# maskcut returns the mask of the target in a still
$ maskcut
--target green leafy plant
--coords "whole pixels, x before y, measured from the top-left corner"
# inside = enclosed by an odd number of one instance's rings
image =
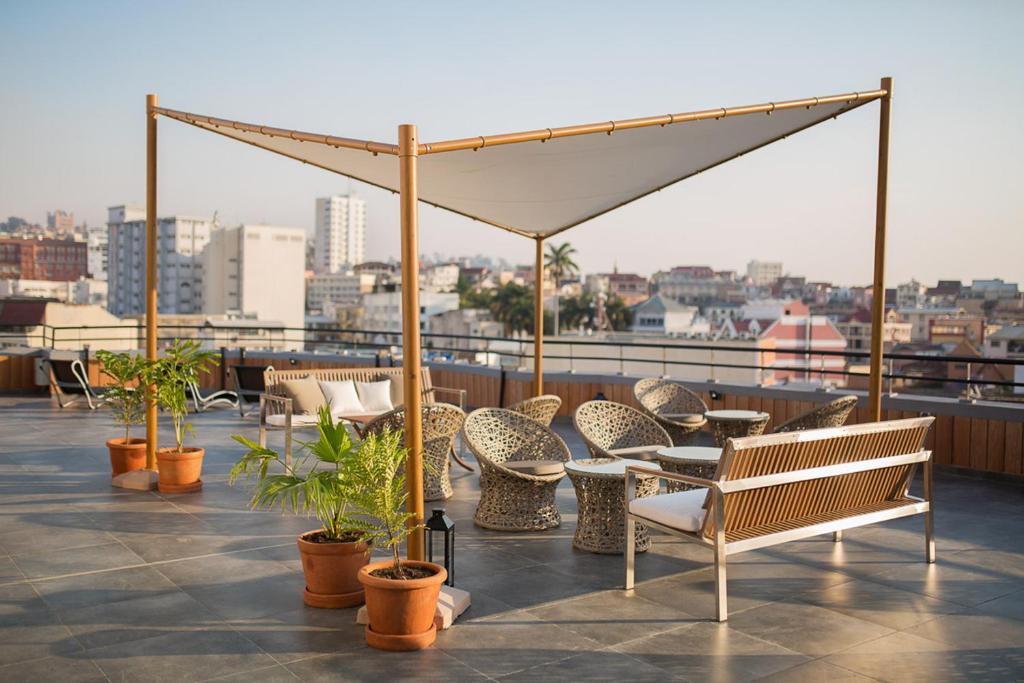
[[[288,465],[274,449],[264,447],[241,435],[232,438],[249,449],[230,471],[228,482],[234,484],[239,478],[256,479],[250,503],[252,507],[311,514],[321,523],[325,541],[332,542],[366,540],[372,524],[364,517],[360,516],[354,502],[363,483],[355,477],[357,469],[354,465],[365,442],[357,447],[351,440],[343,423],[335,424],[329,409],[325,405],[318,413],[319,440],[301,444],[301,449],[309,454]],[[269,472],[272,465],[277,473]],[[307,469],[307,465],[312,458],[312,465]]]
[[[111,380],[104,396],[106,405],[111,408],[115,422],[123,426],[125,430],[124,444],[130,444],[130,426],[143,423],[145,413],[145,392],[139,385],[140,380],[146,372],[147,362],[144,357],[121,352],[116,353],[101,349],[96,355],[102,364],[102,374]]]
[[[198,384],[200,375],[208,372],[213,363],[214,353],[210,351],[202,351],[199,341],[176,339],[162,358],[149,363],[144,374],[145,383],[153,386],[154,397],[158,404],[169,413],[174,428],[177,452],[184,453],[184,441],[186,434],[194,433],[191,424],[186,421],[188,410],[188,386]]]

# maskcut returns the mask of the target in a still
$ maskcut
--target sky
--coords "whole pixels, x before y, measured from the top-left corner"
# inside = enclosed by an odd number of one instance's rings
[[[157,92],[162,106],[267,125],[393,142],[399,123],[417,123],[421,139],[435,140],[875,89],[883,75],[895,78],[890,171],[888,281],[993,278],[1024,282],[1024,39],[1024,2],[528,2],[504,3],[439,2],[63,2],[0,0],[0,214],[44,222],[46,210],[65,209],[91,224],[105,223],[107,206],[145,200],[145,94]],[[566,232],[584,272],[618,269],[647,275],[676,265],[695,264],[742,271],[749,259],[780,260],[788,273],[844,284],[871,282],[879,106],[870,105],[710,171]],[[368,259],[399,255],[398,204],[393,195],[167,119],[160,119],[159,214],[218,215],[220,223],[259,222],[313,228],[315,197],[353,190],[369,202]],[[499,256],[513,263],[531,263],[533,242],[424,205],[420,210],[422,254]]]

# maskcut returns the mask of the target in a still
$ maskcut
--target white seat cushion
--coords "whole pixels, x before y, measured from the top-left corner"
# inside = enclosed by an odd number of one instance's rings
[[[660,445],[651,445],[647,446],[639,446],[607,449],[607,452],[614,456],[622,458],[640,460],[649,462],[657,460],[657,451],[666,446]]]
[[[361,414],[365,412],[363,404],[360,399],[354,382],[349,380],[341,381],[321,381],[319,385],[332,413]]]
[[[559,461],[527,460],[519,461],[508,461],[502,464],[509,469],[526,474],[536,476],[543,476],[555,474],[560,474],[565,471],[564,464]]]
[[[703,507],[707,494],[707,489],[696,489],[685,491],[635,499],[629,502],[630,513],[671,528],[697,533],[704,522],[706,511]]]
[[[387,412],[393,410],[394,406],[391,399],[391,382],[389,378],[385,380],[373,382],[355,382],[355,386],[361,403],[367,413],[380,412]]]
[[[318,421],[318,415],[314,414],[310,415],[304,414],[293,414],[291,423],[293,427],[298,427],[315,426]],[[286,427],[284,414],[273,414],[266,417],[266,424],[271,427],[282,428]]]

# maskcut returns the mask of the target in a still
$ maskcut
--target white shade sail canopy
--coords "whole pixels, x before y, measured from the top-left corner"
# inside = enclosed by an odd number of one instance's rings
[[[726,161],[851,110],[885,95],[883,90],[825,97],[585,125],[419,145],[419,200],[532,238],[555,234]],[[395,192],[399,190],[398,146],[242,123],[160,108],[157,113]]]

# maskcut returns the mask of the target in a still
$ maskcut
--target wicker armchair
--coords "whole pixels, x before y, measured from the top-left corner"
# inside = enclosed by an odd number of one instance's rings
[[[536,397],[528,398],[509,407],[509,410],[523,414],[537,421],[546,426],[550,426],[551,423],[562,403],[561,398],[556,395],[544,395]]]
[[[657,460],[656,452],[659,448],[672,446],[673,442],[666,430],[653,419],[642,412],[629,406],[606,400],[595,400],[580,404],[573,416],[574,426],[594,458],[627,458],[651,461]]]
[[[634,396],[645,412],[656,420],[668,432],[675,446],[689,445],[706,423],[703,414],[709,409],[700,396],[676,382],[657,378],[646,378],[638,381],[634,386]]]
[[[555,498],[555,492],[559,482],[565,476],[564,463],[571,459],[570,452],[563,440],[550,428],[523,414],[500,408],[481,408],[471,413],[464,422],[464,438],[481,466],[481,495],[474,517],[474,523],[483,528],[507,531],[538,531],[559,526],[561,520]]]
[[[854,408],[858,400],[857,396],[850,395],[841,397],[806,412],[783,423],[774,429],[774,433],[791,432],[822,428],[843,426]]]
[[[448,458],[454,443],[455,437],[463,425],[466,417],[463,411],[454,405],[445,403],[422,405],[422,415],[424,474],[424,501],[446,500],[454,494],[450,480]],[[404,431],[405,423],[405,411],[403,406],[379,416],[367,424],[363,434],[383,432],[386,428],[391,431]]]

